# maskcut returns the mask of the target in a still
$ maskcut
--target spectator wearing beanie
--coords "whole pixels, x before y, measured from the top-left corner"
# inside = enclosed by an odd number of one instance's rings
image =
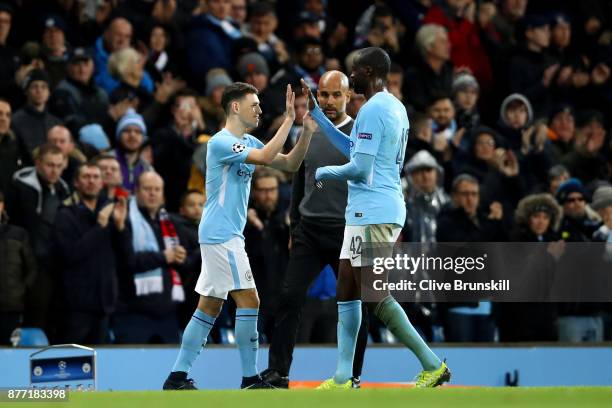
[[[225,87],[229,85],[233,82],[225,70],[220,68],[216,68],[209,71],[206,77],[206,93],[204,97],[198,98],[198,104],[201,108],[205,125],[208,130],[213,134],[220,130],[222,125],[225,121],[225,112],[221,104],[221,100]]]
[[[12,121],[14,130],[21,149],[25,164],[34,164],[33,152],[35,148],[45,143],[46,139],[47,131],[55,125],[60,125],[61,121],[56,117],[48,112],[47,105],[50,93],[49,88],[49,78],[45,71],[36,69],[30,72],[26,77],[22,85],[26,98],[26,105],[14,113]]]
[[[480,117],[477,105],[478,104],[480,88],[478,82],[474,76],[468,73],[459,73],[454,79],[452,85],[452,96],[456,111],[456,120],[458,128],[464,128],[469,136],[471,131],[480,125]],[[470,140],[467,136],[465,140]]]
[[[128,109],[126,113],[118,122],[115,135],[117,143],[117,148],[112,152],[116,157],[120,165],[123,181],[123,187],[131,193],[135,191],[136,181],[141,173],[152,169],[150,165],[140,158],[141,149],[144,143],[147,139],[147,129],[142,116],[137,113],[132,109]]]
[[[559,204],[563,206],[563,212],[564,216],[561,223],[560,233],[563,240],[569,242],[590,242],[595,232],[601,226],[601,220],[597,213],[590,208],[587,204],[586,191],[581,181],[576,178],[571,178],[560,185],[556,194],[556,198]]]
[[[287,82],[282,82],[291,80],[287,76],[287,71],[283,70],[279,71],[275,76],[276,80],[272,82],[268,65],[263,57],[259,53],[252,52],[244,55],[239,59],[236,65],[239,80],[250,84],[254,86],[259,90],[259,95],[260,105],[263,112],[261,118],[260,125],[254,134],[260,137],[264,137],[267,130],[276,118],[284,114],[283,102],[284,92]],[[281,77],[286,77],[286,79],[278,79]]]

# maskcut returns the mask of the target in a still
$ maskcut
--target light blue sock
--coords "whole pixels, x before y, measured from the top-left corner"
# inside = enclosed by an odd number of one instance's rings
[[[338,359],[337,368],[334,377],[334,381],[339,384],[345,383],[352,377],[353,367],[353,362],[357,337],[361,323],[362,315],[361,300],[354,300],[345,302],[337,302],[338,306],[338,324],[337,328],[338,344]]]
[[[206,344],[208,335],[214,324],[216,318],[196,309],[190,321],[186,327],[183,334],[181,346],[177,359],[172,370],[174,372],[179,371],[188,372],[204,346]]]
[[[440,360],[428,346],[410,322],[405,312],[401,306],[392,296],[388,296],[377,305],[375,310],[375,314],[387,327],[396,338],[416,355],[422,365],[424,370],[430,371],[439,368],[441,364]]]
[[[243,374],[243,377],[251,377],[258,374],[257,368],[258,340],[259,335],[257,329],[258,309],[250,308],[237,308],[236,313],[235,332],[237,345],[239,349]]]

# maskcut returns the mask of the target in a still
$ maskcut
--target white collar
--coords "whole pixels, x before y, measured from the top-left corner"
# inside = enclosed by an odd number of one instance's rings
[[[344,126],[352,120],[352,118],[351,117],[347,115],[345,119],[339,124],[334,126],[337,128],[343,127]]]

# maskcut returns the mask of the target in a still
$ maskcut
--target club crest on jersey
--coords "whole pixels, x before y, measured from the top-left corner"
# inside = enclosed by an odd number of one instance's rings
[[[239,143],[234,143],[232,146],[232,151],[236,153],[240,153],[244,151],[246,148],[247,147],[243,144]]]
[[[361,139],[372,140],[372,134],[370,133],[359,133],[358,135],[358,139]]]

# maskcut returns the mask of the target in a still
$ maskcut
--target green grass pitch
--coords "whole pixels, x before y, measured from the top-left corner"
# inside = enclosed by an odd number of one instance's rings
[[[10,405],[23,408],[30,406],[39,408],[46,405],[53,407],[70,407],[105,408],[136,407],[159,408],[165,407],[182,408],[228,407],[245,408],[264,408],[275,407],[290,408],[359,407],[388,408],[397,407],[408,408],[443,407],[447,408],[531,407],[612,407],[612,387],[571,387],[499,388],[444,388],[420,390],[414,389],[371,389],[336,391],[296,390],[236,391],[112,392],[82,393],[71,393],[69,401],[64,403],[26,403],[0,404],[2,407]]]

